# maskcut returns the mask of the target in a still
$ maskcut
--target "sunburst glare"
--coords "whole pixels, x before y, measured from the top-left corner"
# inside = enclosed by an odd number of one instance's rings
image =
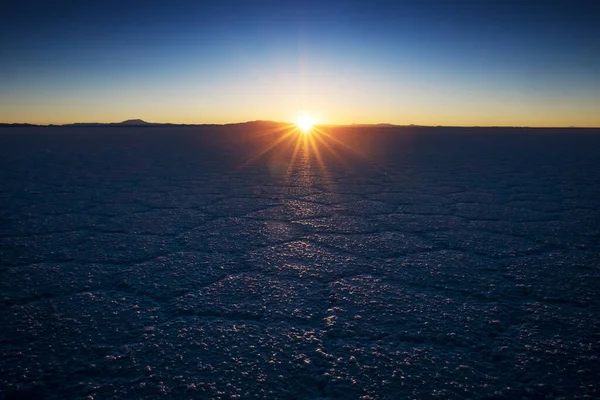
[[[253,153],[240,167],[256,163],[265,163],[274,176],[283,173],[286,177],[286,185],[293,185],[311,186],[313,181],[318,181],[320,186],[327,187],[335,184],[328,169],[341,167],[352,172],[354,164],[367,162],[371,167],[378,163],[364,154],[357,147],[356,141],[347,140],[351,138],[342,131],[314,125],[317,120],[306,114],[300,114],[293,123],[286,124],[280,123],[257,130],[252,136],[245,138],[254,149]]]
[[[296,120],[296,125],[299,130],[303,133],[305,134],[309,134],[312,130],[315,123],[314,119],[311,117],[307,115],[299,115]]]

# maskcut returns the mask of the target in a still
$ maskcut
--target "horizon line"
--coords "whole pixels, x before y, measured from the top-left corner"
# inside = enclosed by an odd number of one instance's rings
[[[188,123],[166,122],[150,122],[140,119],[129,119],[119,122],[71,122],[59,124],[52,123],[46,124],[22,122],[0,122],[0,127],[101,127],[105,126],[112,127],[146,127],[166,125],[186,127],[203,126],[222,126],[263,123],[294,125],[294,121],[256,120],[252,120],[236,122],[218,123]],[[345,124],[335,124],[331,123],[315,124],[316,127],[391,127],[436,128],[513,128],[546,129],[600,129],[600,126],[542,126],[520,125],[433,125],[411,124],[395,124],[386,122],[368,123],[353,122]]]

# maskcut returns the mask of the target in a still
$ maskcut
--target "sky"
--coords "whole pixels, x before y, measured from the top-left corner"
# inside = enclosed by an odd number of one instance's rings
[[[526,0],[447,0],[335,1],[297,0],[275,1],[224,0],[214,1],[110,1],[21,1],[4,1],[0,7],[0,122],[25,122],[42,124],[80,122],[114,122],[136,118],[152,122],[195,123],[223,123],[256,120],[293,121],[299,113],[310,115],[322,124],[369,123],[415,124],[419,125],[600,126],[600,1]]]

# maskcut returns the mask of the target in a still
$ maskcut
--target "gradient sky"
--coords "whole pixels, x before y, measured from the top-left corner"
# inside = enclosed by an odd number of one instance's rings
[[[376,123],[458,125],[600,126],[600,1],[511,0],[331,1],[151,1],[21,1],[3,2],[0,8],[0,122],[60,123],[77,122],[113,122],[137,117],[152,122],[198,123],[222,123],[261,119],[291,121],[300,113],[312,114],[322,123]]]

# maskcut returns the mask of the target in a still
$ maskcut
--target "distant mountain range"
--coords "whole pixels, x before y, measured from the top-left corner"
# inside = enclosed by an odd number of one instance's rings
[[[264,120],[249,121],[237,123],[219,124],[186,124],[164,123],[153,123],[145,121],[141,119],[131,119],[120,122],[108,123],[83,122],[85,123],[55,124],[44,125],[25,123],[0,123],[0,128],[5,127],[116,127],[175,127],[240,127],[265,128],[265,129],[291,125],[293,123]],[[398,125],[386,123],[368,124],[353,123],[345,125],[327,124],[321,124],[318,126],[327,127],[371,128],[396,128],[400,127],[409,128],[505,128],[525,128],[538,129],[534,127],[520,126],[439,126],[416,125],[412,124],[408,125]],[[569,127],[554,127],[556,128],[545,127],[540,129],[554,129],[558,128],[563,129],[567,128],[572,129],[599,129],[597,128],[580,128],[571,126]]]
[[[104,126],[118,127],[122,126],[133,127],[152,126],[163,125],[172,125],[174,124],[158,123],[153,123],[147,122],[141,119],[130,119],[122,122],[110,123],[78,123],[64,124],[59,126],[74,126],[81,127],[83,126],[88,127],[99,126],[106,127]]]
[[[266,120],[260,120],[223,124],[187,124],[165,123],[154,123],[145,121],[141,119],[131,119],[120,122],[108,123],[85,122],[81,123],[57,124],[42,125],[25,123],[0,123],[0,127],[33,127],[37,126],[42,127],[55,127],[59,126],[64,127],[149,127],[172,126],[186,126],[190,127],[197,126],[227,126],[231,127],[240,126],[249,126],[247,125],[258,126],[273,127],[285,125],[289,125],[292,123]],[[398,127],[402,126],[417,127],[420,125],[396,125],[387,123],[369,124],[362,124],[355,123],[347,125],[324,124],[320,125],[332,127],[338,126],[359,127],[377,127],[381,128],[388,127]]]
[[[121,122],[109,123],[85,122],[81,123],[57,124],[50,124],[46,125],[23,123],[0,123],[0,127],[58,127],[56,126],[65,127],[146,127],[169,126],[239,126],[248,124],[257,125],[267,125],[271,126],[276,125],[284,125],[288,123],[272,121],[261,121],[261,120],[238,123],[222,124],[185,124],[163,123],[153,123],[145,121],[141,119],[130,119]]]

